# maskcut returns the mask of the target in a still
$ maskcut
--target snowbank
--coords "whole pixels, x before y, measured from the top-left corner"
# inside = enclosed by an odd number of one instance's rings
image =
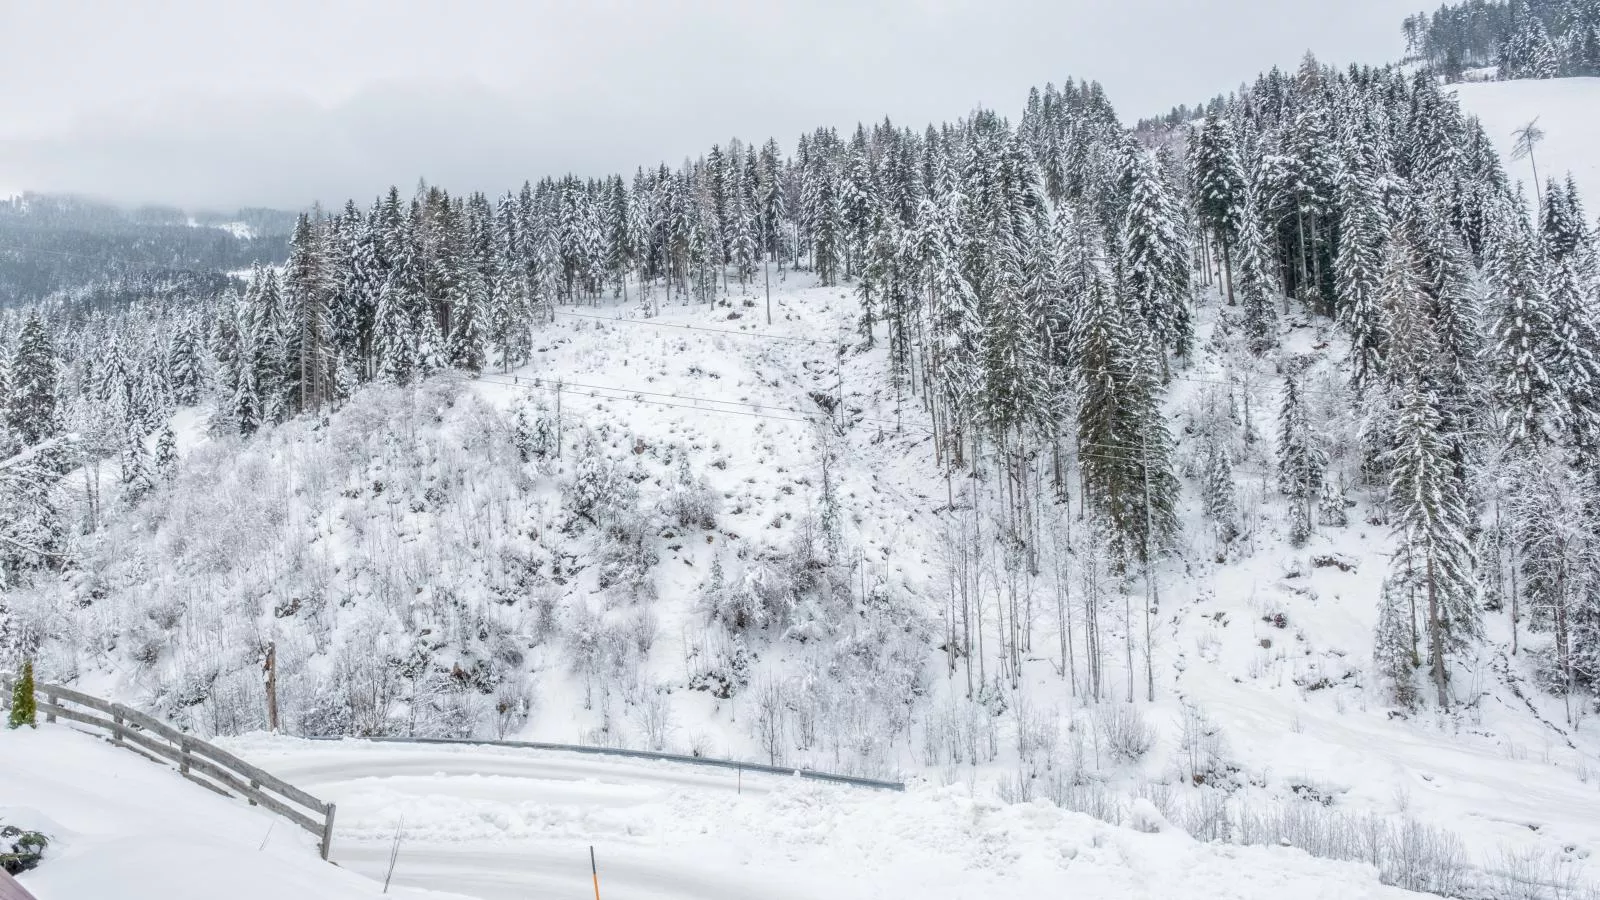
[[[187,781],[175,771],[59,725],[41,725],[38,729],[0,730],[0,820],[45,832],[53,840],[41,866],[18,879],[40,900],[284,900],[354,900],[381,896],[381,884],[319,860],[313,837],[268,812],[210,792]],[[446,895],[405,889],[390,896],[444,900]]]

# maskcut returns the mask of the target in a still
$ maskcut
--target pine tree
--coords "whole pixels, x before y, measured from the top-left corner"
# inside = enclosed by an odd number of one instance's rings
[[[1494,356],[1498,388],[1496,405],[1503,411],[1506,440],[1512,444],[1545,442],[1553,435],[1553,423],[1559,422],[1559,398],[1551,370],[1559,343],[1543,273],[1544,263],[1526,221],[1508,202],[1502,206],[1491,230],[1486,275],[1495,295]]]
[[[31,660],[24,660],[21,674],[14,684],[10,711],[8,721],[10,728],[14,729],[25,725],[36,728],[36,701],[33,664]]]
[[[159,433],[155,453],[154,466],[156,479],[163,482],[170,482],[176,475],[178,463],[178,455],[176,443],[176,437],[170,425],[163,425]]]
[[[1237,297],[1242,310],[1243,328],[1251,351],[1259,354],[1278,346],[1279,306],[1282,295],[1279,281],[1274,272],[1274,259],[1254,215],[1246,217],[1238,232]]]
[[[178,325],[170,350],[168,361],[169,378],[174,402],[181,406],[194,406],[199,402],[205,380],[205,365],[198,335],[192,321],[184,318]]]
[[[1221,248],[1225,271],[1224,282],[1229,305],[1234,304],[1233,250],[1240,240],[1242,227],[1249,217],[1247,197],[1248,185],[1240,164],[1238,152],[1229,126],[1213,111],[1208,114],[1194,144],[1193,165],[1197,210],[1202,226],[1210,230]]]
[[[1511,10],[1513,29],[1499,52],[1499,75],[1501,79],[1541,79],[1554,78],[1558,73],[1560,59],[1543,21],[1527,4],[1514,0]]]
[[[1415,625],[1406,586],[1386,579],[1381,590],[1379,605],[1379,617],[1375,631],[1373,660],[1379,673],[1388,681],[1392,698],[1397,705],[1408,710],[1416,709],[1418,696],[1413,674],[1418,666],[1414,637]]]
[[[42,319],[35,313],[28,316],[19,336],[9,368],[9,393],[5,398],[4,414],[6,423],[26,447],[36,444],[53,434],[55,430],[58,361],[56,351]]]
[[[1239,529],[1236,493],[1230,457],[1220,441],[1210,440],[1206,443],[1204,466],[1202,473],[1202,488],[1205,514],[1212,521],[1215,535],[1220,544],[1229,544],[1238,537]]]
[[[1398,577],[1409,581],[1424,599],[1428,641],[1428,662],[1440,707],[1449,707],[1447,658],[1480,634],[1477,593],[1468,534],[1470,523],[1465,486],[1450,453],[1451,440],[1442,433],[1438,398],[1415,377],[1405,387],[1394,442],[1388,461],[1391,469],[1390,502],[1394,510],[1399,546],[1394,558]]]
[[[1575,184],[1570,175],[1564,183],[1551,179],[1547,182],[1540,226],[1540,239],[1551,261],[1560,262],[1570,255],[1588,247],[1589,236],[1582,206]]]
[[[1109,279],[1102,275],[1088,279],[1072,343],[1079,387],[1078,437],[1086,500],[1104,517],[1111,530],[1115,548],[1123,559],[1142,558],[1145,547],[1163,551],[1177,532],[1175,512],[1178,484],[1170,469],[1170,435],[1161,412],[1155,356],[1136,310],[1125,308],[1109,286]]]
[[[1344,527],[1348,525],[1348,507],[1346,494],[1342,481],[1324,477],[1318,507],[1318,524],[1329,527]]]
[[[291,325],[286,321],[276,271],[258,266],[253,274],[250,287],[245,299],[250,356],[255,399],[258,403],[259,421],[263,424],[281,422],[291,409],[290,398],[298,371],[298,352],[291,353]],[[290,371],[291,355],[296,366],[294,372]]]
[[[1127,291],[1134,297],[1157,346],[1183,357],[1188,356],[1194,336],[1188,308],[1190,299],[1190,249],[1182,233],[1182,219],[1171,193],[1161,178],[1149,153],[1135,143],[1128,150],[1126,163],[1131,190],[1123,226],[1123,263],[1121,269]]]
[[[333,371],[332,367],[333,351],[331,304],[335,283],[323,228],[304,212],[299,216],[290,244],[290,257],[282,284],[283,321],[277,326],[282,330],[284,357],[279,363],[283,376],[285,414],[318,409],[328,400],[332,390]]]
[[[149,453],[145,447],[141,429],[131,422],[123,438],[120,457],[121,469],[120,476],[124,491],[123,496],[124,501],[133,505],[145,496],[154,483]]]
[[[1292,375],[1286,378],[1284,395],[1279,420],[1280,427],[1277,451],[1280,488],[1292,500],[1290,540],[1294,546],[1302,546],[1310,535],[1312,520],[1312,504],[1320,497],[1326,466],[1326,454],[1316,441],[1295,379]]]
[[[1351,384],[1358,392],[1373,379],[1382,366],[1382,348],[1385,342],[1381,324],[1380,288],[1386,220],[1376,186],[1376,163],[1369,153],[1357,157],[1338,185],[1341,214],[1338,251],[1335,259],[1337,316],[1350,335]]]

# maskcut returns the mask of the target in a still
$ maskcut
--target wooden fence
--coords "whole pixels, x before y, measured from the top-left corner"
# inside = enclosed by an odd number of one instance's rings
[[[287,818],[291,822],[319,837],[319,852],[324,860],[329,858],[336,807],[207,742],[187,734],[134,709],[57,685],[35,684],[38,711],[48,723],[63,719],[105,731],[111,742],[158,762],[172,761],[184,777],[225,796],[237,796]],[[10,676],[0,675],[0,688],[9,699],[12,682]]]

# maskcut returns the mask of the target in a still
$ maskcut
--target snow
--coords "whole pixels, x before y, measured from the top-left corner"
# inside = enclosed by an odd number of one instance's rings
[[[229,505],[202,496],[104,537],[115,565],[160,572],[151,596],[194,604],[157,669],[116,657],[70,661],[79,686],[140,702],[191,677],[233,645],[220,618],[240,598],[252,605],[240,629],[277,636],[286,704],[313,682],[290,679],[291,650],[309,674],[327,673],[335,650],[358,654],[350,614],[333,609],[314,622],[271,614],[279,595],[252,592],[267,571],[287,593],[296,556],[251,555],[310,545],[327,580],[318,585],[359,612],[382,604],[362,582],[404,565],[428,573],[406,615],[425,616],[438,591],[494,611],[487,570],[502,545],[574,560],[559,601],[619,621],[647,603],[658,624],[654,647],[592,701],[557,639],[525,650],[533,709],[506,737],[647,747],[642,698],[658,696],[671,710],[661,749],[766,761],[752,728],[756,690],[770,679],[814,697],[830,686],[801,680],[835,661],[824,642],[760,644],[749,689],[723,701],[684,685],[709,650],[700,589],[716,557],[729,573],[787,542],[818,497],[820,440],[834,440],[841,519],[864,586],[898,604],[903,620],[934,623],[923,654],[927,690],[901,734],[870,718],[861,733],[786,751],[785,764],[911,780],[904,796],[748,776],[730,797],[730,773],[512,752],[240,738],[236,750],[341,807],[334,856],[357,873],[379,873],[403,813],[402,884],[494,898],[578,892],[587,882],[586,847],[596,845],[605,883],[625,897],[904,897],[1055,896],[1068,883],[1077,897],[1397,897],[1362,866],[1313,860],[1298,850],[1197,843],[1188,836],[1223,791],[1194,785],[1183,730],[1199,716],[1215,726],[1217,775],[1237,782],[1226,800],[1233,815],[1317,812],[1398,829],[1410,822],[1448,834],[1483,882],[1516,856],[1591,879],[1585,859],[1600,846],[1600,737],[1591,721],[1566,727],[1560,703],[1531,686],[1528,658],[1504,656],[1503,616],[1491,615],[1489,641],[1455,677],[1461,712],[1403,717],[1389,707],[1370,662],[1376,603],[1392,544],[1389,526],[1369,523],[1376,491],[1354,490],[1348,528],[1319,527],[1305,548],[1291,551],[1271,463],[1282,376],[1213,340],[1217,298],[1200,307],[1196,361],[1175,371],[1168,408],[1174,433],[1184,433],[1211,394],[1234,382],[1248,395],[1256,440],[1239,445],[1235,473],[1247,536],[1217,563],[1193,479],[1185,480],[1181,553],[1163,574],[1155,630],[1156,703],[1137,705],[1157,736],[1145,759],[1119,762],[1101,756],[1099,715],[1058,672],[1052,609],[1036,612],[1034,648],[1005,710],[993,713],[966,699],[961,671],[949,677],[937,645],[946,590],[940,530],[969,479],[939,479],[918,400],[889,386],[884,349],[835,355],[831,342],[852,333],[855,298],[796,274],[775,286],[771,327],[758,296],[715,306],[670,304],[646,319],[634,300],[563,312],[536,332],[534,362],[511,373],[405,391],[373,389],[322,424],[295,421],[240,447],[216,445],[192,409],[174,423],[183,453],[230,476],[196,490],[231,491]],[[596,586],[593,535],[562,533],[555,482],[571,476],[583,431],[638,480],[644,508],[660,499],[684,453],[721,502],[715,531],[680,530],[655,541],[654,600],[616,603]],[[1357,445],[1340,339],[1328,325],[1287,320],[1286,353],[1308,363],[1301,381],[1313,427],[1328,439],[1332,469],[1354,484]],[[563,381],[564,457],[502,495],[503,461],[486,458],[516,405],[536,398],[554,408],[553,381]],[[1002,804],[1070,771],[1110,797],[1104,817],[1159,834],[1117,827],[1038,801]],[[934,751],[957,720],[990,730],[997,753],[975,764]],[[1109,700],[1123,699],[1121,599],[1105,603]],[[1057,735],[1050,765],[1016,751],[1028,709]],[[841,380],[850,427],[841,436],[811,423]],[[260,506],[273,541],[229,541],[254,511],[252,491],[283,497]],[[406,436],[427,464],[413,472],[382,447],[385,433]],[[84,647],[114,646],[122,622],[84,620]],[[408,513],[403,492],[424,482],[455,492]],[[159,553],[215,538],[215,552],[170,565]],[[116,617],[155,618],[123,590]],[[253,702],[260,676],[250,661],[237,681]],[[350,455],[317,456],[346,441]]]
[[[184,780],[175,770],[66,727],[41,723],[38,729],[0,730],[0,821],[43,832],[52,840],[41,865],[18,880],[40,900],[211,900],[222,897],[232,900],[363,900],[381,896],[381,885],[346,869],[321,862],[314,837],[266,811],[218,795]],[[389,894],[402,900],[450,900],[445,894],[402,888]]]
[[[318,861],[313,839],[264,811],[191,785],[172,770],[60,724],[0,733],[0,819],[45,831],[53,840],[43,864],[20,879],[41,900],[282,900],[353,900],[378,896],[396,830],[403,836],[390,895],[405,900],[584,895],[589,885],[588,848],[594,846],[607,900],[699,900],[902,897],[914,898],[1053,897],[1067,884],[1078,897],[1264,900],[1290,895],[1309,898],[1397,898],[1414,895],[1381,886],[1369,868],[1320,861],[1293,850],[1206,845],[1172,831],[1147,834],[1120,829],[1040,803],[1007,805],[976,798],[965,788],[920,786],[901,794],[675,765],[526,751],[295,740],[257,735],[230,741],[231,747],[299,786],[339,804],[332,866]]]
[[[1600,192],[1600,115],[1600,78],[1562,78],[1558,79],[1503,81],[1460,84],[1454,88],[1464,110],[1480,119],[1486,132],[1500,150],[1510,178],[1532,184],[1532,169],[1528,160],[1512,160],[1513,132],[1537,118],[1539,127],[1545,132],[1545,140],[1534,149],[1541,182],[1552,177],[1562,179],[1570,171],[1586,199]]]
[[[334,857],[357,872],[381,874],[397,827],[404,836],[394,880],[401,884],[459,890],[487,900],[533,896],[582,896],[589,884],[588,847],[595,848],[605,898],[729,898],[906,898],[1054,897],[1069,885],[1073,896],[1089,898],[1371,898],[1412,896],[1380,885],[1366,867],[1325,863],[1291,850],[1200,845],[1181,833],[1142,833],[1118,828],[1041,803],[1010,805],[975,798],[966,786],[915,785],[905,794],[671,764],[502,748],[449,748],[344,741],[329,743],[254,736],[231,741],[232,749],[340,806]]]

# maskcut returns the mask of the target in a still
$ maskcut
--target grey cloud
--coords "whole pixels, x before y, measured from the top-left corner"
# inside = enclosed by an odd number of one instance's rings
[[[1328,61],[1384,62],[1397,54],[1404,0],[1326,2],[1125,0],[1116,4],[1083,0],[886,0],[773,3],[482,2],[451,5],[420,0],[283,0],[274,4],[216,4],[194,0],[132,5],[62,1],[7,10],[11,35],[28,34],[0,57],[0,83],[28,85],[28,90],[0,92],[0,186],[80,191],[123,201],[199,205],[336,203],[425,177],[455,189],[504,190],[528,178],[567,171],[595,175],[680,159],[733,136],[791,144],[803,130],[883,118],[915,126],[959,116],[981,103],[1015,115],[1030,86],[1071,76],[1100,80],[1126,119],[1223,92],[1272,64],[1292,66],[1307,47]]]

